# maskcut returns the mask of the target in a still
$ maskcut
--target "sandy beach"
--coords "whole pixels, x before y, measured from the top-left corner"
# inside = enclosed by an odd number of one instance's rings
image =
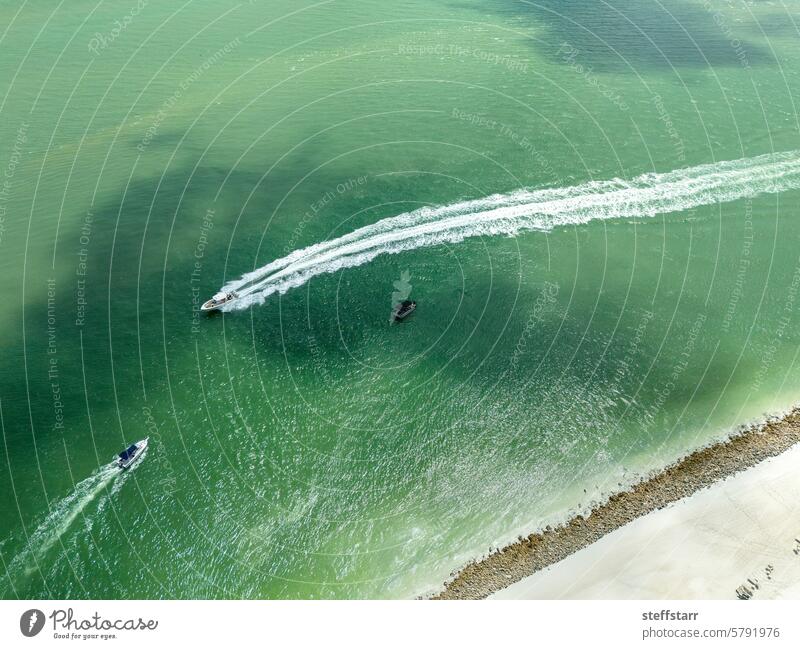
[[[637,519],[558,563],[496,593],[490,598],[513,599],[726,599],[737,598],[736,589],[745,586],[755,599],[800,597],[800,518],[800,445],[791,450],[662,509]]]
[[[696,451],[660,473],[611,498],[585,517],[577,516],[561,527],[537,532],[461,569],[435,598],[450,599],[487,597],[495,593],[496,598],[736,598],[740,586],[745,596],[755,598],[800,598],[800,445],[800,413],[796,409],[784,417],[743,431],[730,439]]]

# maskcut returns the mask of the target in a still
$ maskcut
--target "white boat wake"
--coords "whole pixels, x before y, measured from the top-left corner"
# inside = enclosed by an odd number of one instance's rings
[[[668,173],[648,173],[629,180],[617,179],[589,182],[567,188],[523,190],[437,207],[427,207],[382,220],[337,238],[294,251],[223,286],[221,292],[237,292],[240,298],[222,308],[227,311],[243,309],[263,302],[274,293],[282,294],[307,282],[315,276],[362,265],[383,254],[394,254],[422,247],[458,242],[469,237],[493,235],[513,236],[522,231],[549,231],[556,227],[581,224],[596,220],[622,218],[642,218],[772,193],[800,188],[800,151],[788,151],[676,170]]]
[[[12,583],[19,587],[24,579],[35,573],[47,554],[90,504],[111,485],[109,495],[115,495],[135,467],[126,472],[121,472],[115,461],[97,469],[88,477],[75,485],[71,493],[51,505],[49,513],[29,536],[23,548],[6,566],[7,572]],[[9,595],[7,591],[0,591],[4,597]],[[98,510],[103,507],[102,498]]]

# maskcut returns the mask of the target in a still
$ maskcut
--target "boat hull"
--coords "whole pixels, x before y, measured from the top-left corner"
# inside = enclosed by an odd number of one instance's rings
[[[209,312],[219,310],[221,307],[234,301],[239,296],[235,293],[229,293],[227,298],[222,300],[218,300],[212,299],[208,300],[201,305],[200,310],[204,312]]]
[[[404,320],[408,316],[415,311],[417,305],[415,301],[406,301],[401,304],[400,308],[395,311],[394,316],[394,320],[398,322]]]
[[[134,455],[128,458],[124,459],[118,457],[117,462],[118,467],[123,471],[127,470],[135,464],[141,459],[148,447],[148,442],[149,438],[146,438],[136,443],[137,449]]]

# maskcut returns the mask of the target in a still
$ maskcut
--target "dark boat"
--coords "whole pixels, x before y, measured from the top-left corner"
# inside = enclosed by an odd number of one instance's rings
[[[141,458],[148,445],[149,438],[145,438],[145,439],[133,444],[122,452],[118,454],[117,464],[120,469],[125,470],[127,469],[139,459]]]
[[[415,310],[417,303],[414,301],[409,300],[405,300],[398,305],[395,309],[394,314],[394,321],[401,321],[407,317],[411,313]]]

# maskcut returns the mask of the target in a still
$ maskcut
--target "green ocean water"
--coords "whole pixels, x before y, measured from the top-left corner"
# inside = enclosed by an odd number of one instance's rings
[[[798,3],[475,1],[186,2],[131,2],[0,3],[0,254],[6,308],[0,311],[0,555],[4,598],[410,598],[436,588],[461,564],[517,536],[557,522],[704,444],[794,404],[800,389],[796,301],[800,275],[797,173],[780,175],[751,197],[760,170],[744,161],[731,181],[722,162],[800,150]],[[631,215],[610,219],[590,204],[575,223],[556,206],[552,227],[451,238],[327,270],[260,304],[206,317],[196,306],[228,282],[295,251],[427,206],[448,206],[520,190],[554,190],[581,204],[605,182],[698,167],[715,187],[708,200],[692,206],[669,191],[652,214],[633,214],[665,176],[640,178],[628,205]],[[106,466],[124,445],[148,436],[151,444],[144,461],[123,476]],[[420,305],[402,325],[389,324],[395,281]],[[452,212],[473,219],[473,203]]]

